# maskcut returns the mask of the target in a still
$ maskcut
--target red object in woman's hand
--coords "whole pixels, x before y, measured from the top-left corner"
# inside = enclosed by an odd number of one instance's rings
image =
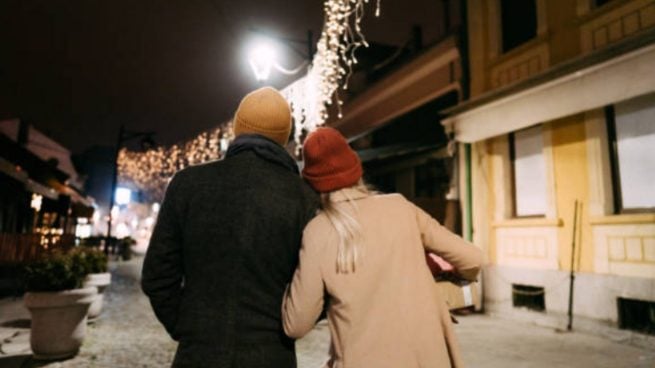
[[[435,276],[441,273],[446,273],[455,271],[453,266],[442,258],[432,253],[426,253],[426,262],[432,273]]]

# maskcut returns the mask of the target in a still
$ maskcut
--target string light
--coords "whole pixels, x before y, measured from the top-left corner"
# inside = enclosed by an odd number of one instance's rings
[[[324,5],[324,24],[311,65],[306,75],[281,91],[290,103],[295,127],[294,138],[297,150],[301,147],[304,136],[325,123],[329,117],[329,108],[335,104],[338,118],[342,118],[342,101],[339,94],[339,88],[347,89],[349,79],[358,61],[355,56],[357,49],[369,46],[362,32],[361,23],[365,13],[365,6],[370,0],[325,0]],[[119,182],[130,184],[147,193],[151,200],[161,201],[168,182],[174,173],[188,166],[219,159],[224,155],[227,145],[234,137],[230,124],[201,134],[195,138],[181,145],[174,145],[168,148],[160,147],[143,152],[135,152],[122,149],[119,153],[118,162]],[[376,0],[375,16],[380,16],[380,0]]]
[[[285,97],[291,102],[295,126],[294,140],[298,149],[301,145],[303,136],[325,123],[329,117],[329,108],[335,103],[338,118],[342,118],[342,101],[338,91],[340,86],[347,91],[349,79],[358,61],[355,56],[357,49],[363,46],[369,47],[362,32],[361,25],[365,12],[365,6],[370,0],[326,0],[324,4],[325,22],[323,28],[311,66],[306,76],[282,91]],[[376,0],[375,16],[380,16],[380,0]]]
[[[223,126],[201,134],[185,143],[168,147],[159,147],[142,152],[129,151],[125,148],[120,150],[117,161],[119,182],[123,185],[135,187],[145,193],[153,201],[161,201],[170,178],[178,171],[186,167],[220,159],[225,153],[225,145],[220,142],[231,141],[234,135],[231,124],[229,123]]]

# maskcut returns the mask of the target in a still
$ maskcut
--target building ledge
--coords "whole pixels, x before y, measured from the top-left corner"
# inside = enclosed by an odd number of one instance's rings
[[[455,36],[450,36],[434,46],[416,58],[370,86],[343,106],[343,118],[334,118],[328,121],[327,125],[337,129],[345,136],[352,141],[425,104],[449,93],[460,91],[461,68],[458,41]]]
[[[632,224],[655,224],[655,213],[644,213],[642,214],[624,214],[604,216],[595,216],[590,218],[590,224],[595,225],[609,225]]]
[[[516,218],[514,219],[507,219],[493,222],[492,225],[495,228],[502,228],[525,227],[558,227],[563,226],[563,221],[559,218]]]
[[[494,67],[507,61],[513,59],[542,45],[548,41],[551,36],[547,33],[543,33],[545,34],[538,35],[533,39],[506,52],[500,54],[491,60],[489,64],[490,68]]]

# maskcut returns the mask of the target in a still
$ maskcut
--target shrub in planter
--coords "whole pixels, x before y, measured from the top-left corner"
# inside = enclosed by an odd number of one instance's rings
[[[85,274],[86,276],[83,282],[83,287],[96,287],[98,290],[98,295],[96,299],[89,308],[88,315],[88,321],[91,322],[95,321],[102,311],[104,296],[104,290],[111,282],[111,274],[107,271],[108,259],[104,252],[98,249],[80,247],[71,251],[74,267],[79,267],[81,273]]]
[[[106,273],[108,265],[108,258],[102,250],[88,247],[78,247],[71,250],[69,253],[72,258],[73,266],[81,268],[80,272],[88,274],[97,273]]]
[[[36,359],[61,359],[73,356],[78,352],[85,336],[87,312],[92,302],[96,299],[97,291],[95,287],[81,287],[85,276],[83,269],[70,254],[59,252],[53,252],[38,261],[26,266],[25,273],[27,292],[24,297],[24,302],[32,316],[30,341],[32,350]]]

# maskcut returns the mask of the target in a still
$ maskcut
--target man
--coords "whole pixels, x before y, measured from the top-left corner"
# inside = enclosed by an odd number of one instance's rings
[[[241,101],[234,118],[235,141],[230,145],[224,160],[187,168],[177,173],[170,182],[144,262],[141,286],[149,298],[156,315],[173,339],[180,341],[172,367],[296,367],[294,342],[284,335],[281,325],[281,305],[285,288],[295,270],[303,229],[315,213],[318,203],[317,194],[301,180],[295,162],[282,146],[287,143],[291,129],[291,115],[288,102],[275,90],[267,87],[250,93]]]

